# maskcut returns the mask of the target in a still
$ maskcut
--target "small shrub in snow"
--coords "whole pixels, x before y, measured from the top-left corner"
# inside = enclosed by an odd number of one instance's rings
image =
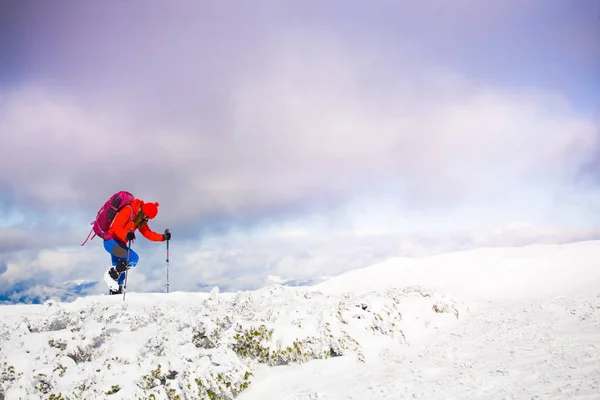
[[[18,374],[16,374],[15,367],[11,365],[7,366],[6,364],[2,364],[2,369],[0,375],[0,384],[1,384],[5,382],[11,382],[13,381],[22,375],[22,373]]]
[[[193,330],[192,342],[197,348],[212,349],[218,347],[220,343],[220,339],[222,332],[221,326],[212,323],[210,329],[205,322],[200,322]]]
[[[34,385],[34,389],[39,392],[43,394],[48,394],[52,388],[52,385],[50,380],[45,374],[41,373],[40,373],[35,376],[38,383]]]
[[[410,293],[414,293],[418,294],[423,297],[432,297],[433,293],[433,291],[429,289],[423,288],[419,286],[410,286],[400,289],[403,293],[409,294]]]
[[[221,400],[225,399],[229,400],[233,399],[249,386],[251,378],[253,374],[248,371],[243,374],[242,380],[234,379],[228,374],[211,374],[209,379],[195,378],[194,381],[197,387],[197,394],[200,399]]]
[[[161,364],[158,364],[157,368],[150,371],[150,373],[143,376],[138,380],[137,384],[143,391],[144,398],[156,398],[156,395],[163,394],[170,400],[180,400],[181,398],[180,391],[172,386],[170,381],[175,380],[179,373],[171,370],[163,373]]]
[[[149,353],[150,354],[161,357],[165,355],[165,343],[168,339],[166,334],[163,332],[161,332],[155,336],[151,337],[140,351],[140,355],[143,357],[147,357]]]
[[[252,327],[245,329],[240,325],[237,325],[236,329],[237,333],[233,336],[234,342],[231,346],[234,352],[241,357],[246,357],[254,359],[261,363],[265,363],[269,362],[270,356],[269,346],[272,339],[273,330],[268,330],[264,324],[261,324],[258,328]]]
[[[342,355],[344,350],[357,351],[359,347],[358,342],[342,331],[340,337],[335,337],[327,325],[324,330],[328,333],[328,337],[305,336],[301,340],[297,337],[287,344],[280,342],[274,343],[273,334],[273,329],[269,329],[262,323],[257,327],[252,326],[245,329],[239,324],[236,328],[237,333],[233,337],[233,342],[231,347],[239,357],[252,359],[254,361],[272,366],[280,366],[292,363],[301,363],[316,359],[325,359]]]
[[[144,314],[145,315],[137,315],[127,320],[128,324],[131,331],[136,331],[147,326],[149,323],[149,319],[148,315]]]
[[[147,390],[152,389],[158,386],[167,384],[167,379],[173,380],[178,375],[177,371],[168,371],[168,373],[161,372],[161,366],[162,365],[158,364],[157,368],[153,370],[149,374],[142,376],[137,386]]]
[[[228,315],[223,316],[225,317],[217,317],[214,322],[220,330],[221,332],[224,331],[228,330],[233,324],[233,323],[231,319]]]
[[[457,319],[459,318],[459,314],[458,310],[454,307],[447,305],[449,304],[443,303],[437,303],[432,306],[433,311],[437,313],[450,313],[454,314]]]
[[[10,327],[3,323],[0,323],[0,343],[10,338],[12,334],[12,330]]]
[[[67,356],[73,360],[76,364],[80,364],[80,363],[92,361],[93,358],[92,353],[92,348],[91,346],[87,346],[83,348],[78,346],[71,352],[67,353]]]
[[[60,377],[64,376],[65,373],[67,368],[61,364],[59,363],[55,368],[53,371],[54,372],[58,371],[58,376]]]
[[[48,343],[50,347],[56,348],[60,350],[64,350],[67,348],[67,344],[65,340],[60,339],[56,340],[52,338],[48,340]]]
[[[56,313],[50,315],[43,321],[41,323],[29,325],[29,328],[32,333],[44,332],[53,331],[58,331],[66,328],[69,326],[70,316],[61,309]]]
[[[120,386],[118,385],[113,385],[110,390],[105,393],[106,395],[110,395],[115,394],[121,390]]]

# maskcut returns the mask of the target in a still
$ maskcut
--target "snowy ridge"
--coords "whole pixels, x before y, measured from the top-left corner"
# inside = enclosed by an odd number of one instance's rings
[[[314,288],[326,293],[361,292],[379,289],[398,284],[420,285],[469,302],[521,298],[552,298],[559,295],[577,294],[583,292],[596,294],[600,285],[600,241],[587,241],[560,245],[533,245],[520,247],[496,248],[482,248],[418,258],[394,258],[360,269],[350,271],[337,277],[315,285]]]
[[[395,259],[350,272],[309,287],[270,286],[254,292],[220,293],[215,289],[209,293],[129,294],[125,303],[120,296],[85,296],[71,303],[47,302],[42,305],[0,305],[0,399],[198,399],[277,400],[399,399],[598,399],[600,380],[600,241],[567,244],[474,250],[414,259]]]
[[[6,399],[93,399],[97,398],[124,399],[151,398],[158,399],[233,398],[251,385],[255,371],[276,366],[304,363],[313,359],[327,359],[348,356],[356,363],[375,362],[378,354],[388,346],[405,345],[446,325],[454,324],[466,310],[465,306],[421,287],[410,287],[377,291],[359,295],[326,295],[317,291],[275,285],[254,292],[195,294],[176,293],[159,295],[129,293],[125,304],[120,296],[98,296],[81,298],[72,303],[47,302],[43,305],[10,306],[3,310],[5,317],[0,325],[0,380]]]

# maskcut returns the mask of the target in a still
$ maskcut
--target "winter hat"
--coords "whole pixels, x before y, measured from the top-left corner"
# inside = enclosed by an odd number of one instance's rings
[[[142,210],[146,215],[149,219],[152,219],[157,215],[159,203],[157,202],[153,202],[155,203],[144,203],[142,206]]]

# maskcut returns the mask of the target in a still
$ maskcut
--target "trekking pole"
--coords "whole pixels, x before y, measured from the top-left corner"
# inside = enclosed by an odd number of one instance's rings
[[[125,271],[125,279],[123,289],[123,301],[125,301],[126,290],[128,274],[129,264],[130,258],[131,240],[128,241],[127,261],[127,268]],[[132,230],[133,229],[128,230],[131,232]]]
[[[166,254],[167,272],[167,282],[166,286],[167,290],[167,293],[169,293],[169,240],[170,239],[166,240]],[[165,233],[169,233],[169,229],[167,229],[166,228]]]

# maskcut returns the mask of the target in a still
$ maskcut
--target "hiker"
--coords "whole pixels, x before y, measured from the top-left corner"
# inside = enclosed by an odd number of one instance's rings
[[[93,231],[94,237],[98,236],[104,240],[104,248],[111,255],[112,267],[104,275],[104,279],[110,290],[110,294],[118,294],[123,293],[123,286],[126,276],[126,271],[130,268],[136,266],[139,260],[139,255],[126,244],[135,240],[135,231],[139,229],[143,236],[149,240],[157,242],[167,241],[171,239],[171,234],[167,228],[164,234],[155,233],[148,225],[148,220],[155,218],[158,212],[159,203],[144,202],[126,191],[118,191],[99,210],[95,220],[90,223],[93,227],[85,241],[80,245],[84,247]]]
[[[139,229],[143,236],[149,240],[157,242],[162,242],[171,238],[171,233],[166,229],[164,235],[153,231],[148,225],[148,220],[155,218],[158,212],[159,203],[145,203],[139,199],[134,199],[130,205],[124,207],[116,215],[108,232],[114,238],[109,240],[104,240],[104,247],[111,256],[113,267],[109,269],[105,275],[105,280],[109,287],[111,294],[118,294],[122,293],[122,289],[125,278],[125,272],[130,268],[136,266],[139,260],[139,255],[131,249],[129,249],[129,262],[127,262],[128,254],[128,247],[127,242],[135,240],[135,231]]]

